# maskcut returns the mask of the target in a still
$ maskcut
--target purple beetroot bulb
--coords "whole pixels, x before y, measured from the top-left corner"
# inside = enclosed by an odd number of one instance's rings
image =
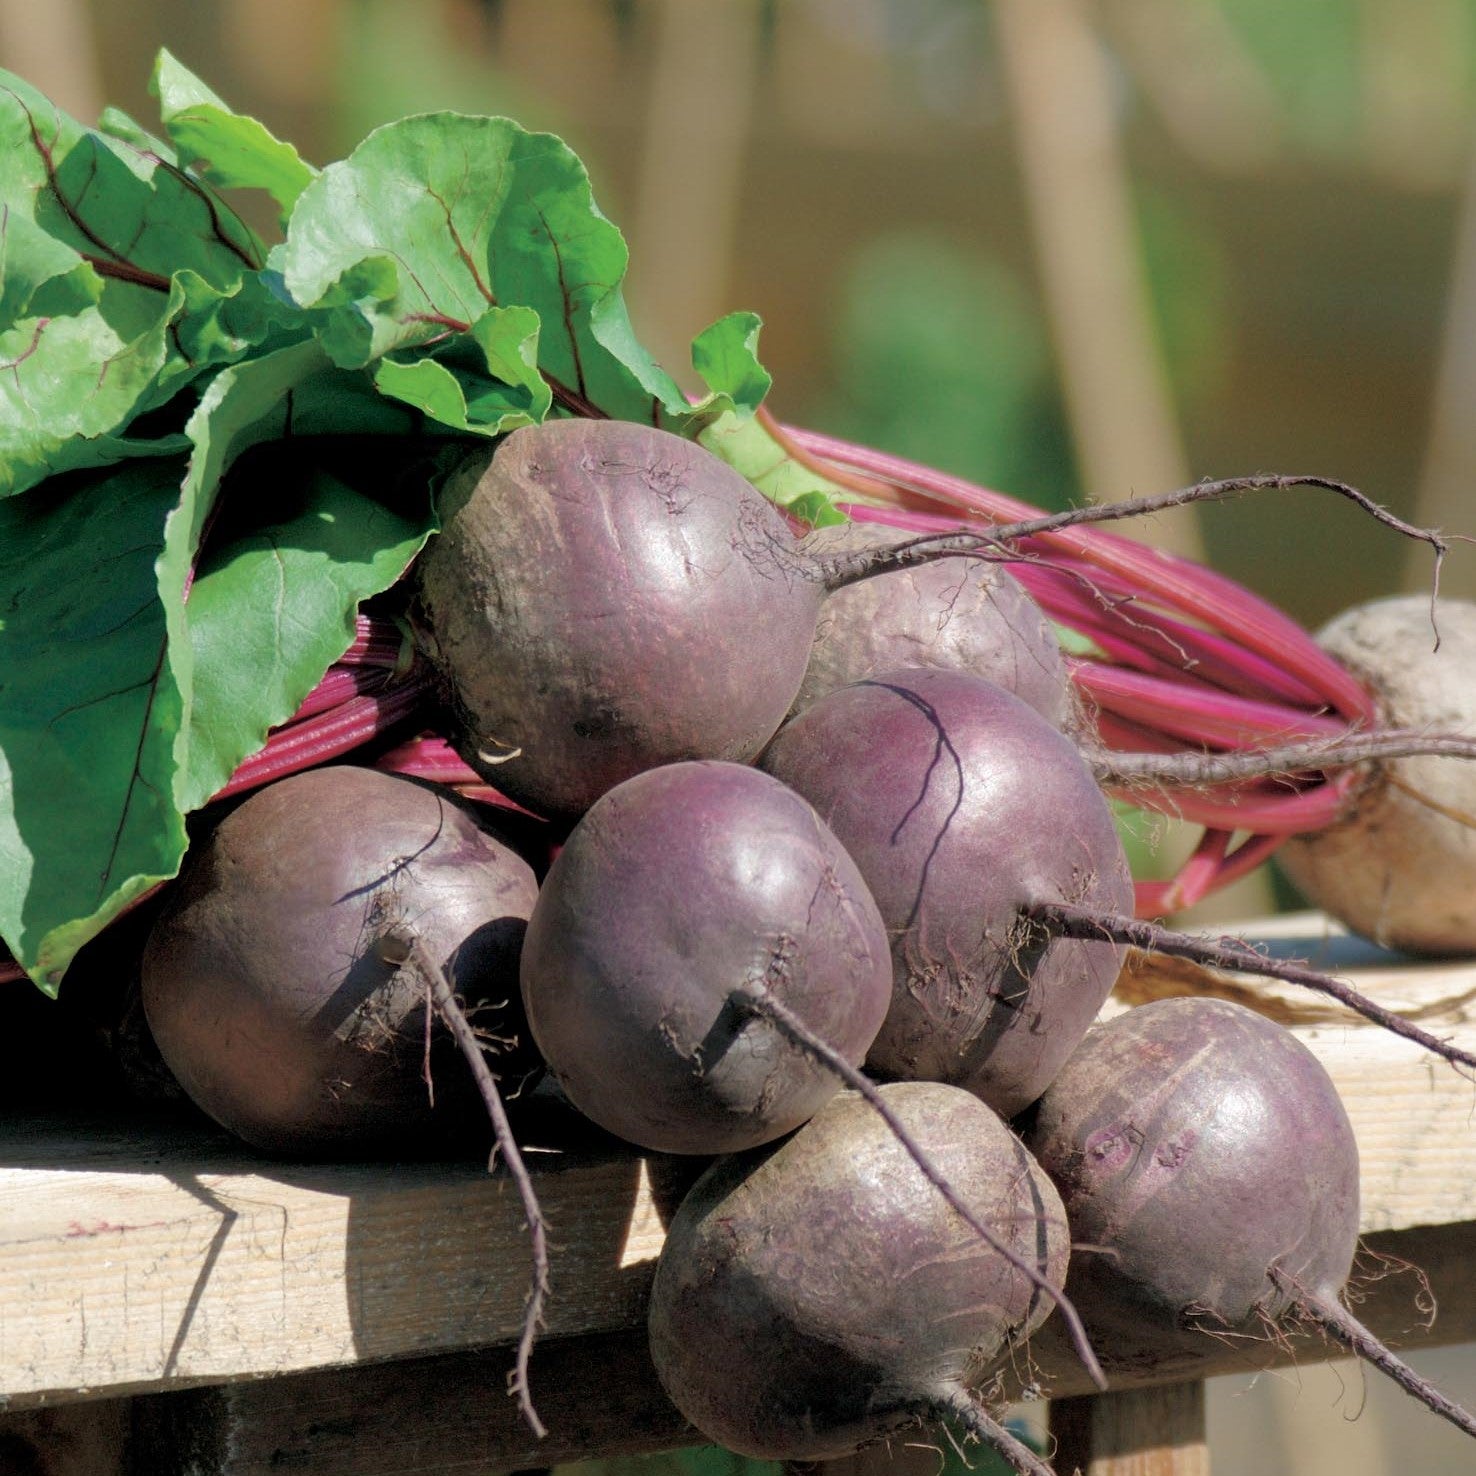
[[[965,555],[884,573],[834,590],[823,603],[806,672],[792,711],[800,712],[830,691],[881,672],[922,667],[963,670],[990,679],[1014,693],[1062,731],[1071,731],[1077,715],[1075,693],[1055,631],[1039,607],[1000,563]],[[879,523],[853,522],[815,529],[804,541],[804,551],[813,558],[893,546],[918,535]]]
[[[672,1220],[658,1265],[648,1315],[656,1371],[678,1408],[710,1439],[742,1454],[770,1459],[816,1460],[840,1457],[947,1411],[989,1441],[1003,1433],[985,1427],[975,1395],[995,1361],[1022,1346],[1053,1305],[1025,1275],[977,1236],[923,1175],[878,1113],[853,1092],[837,1095],[801,1130],[777,1144],[717,1160],[689,1192]],[[905,1082],[880,1088],[889,1108],[966,1203],[1012,1251],[1057,1287],[1066,1272],[1070,1242],[1063,1210],[1049,1179],[995,1113],[967,1091],[937,1083]]]
[[[429,1027],[427,984],[416,970],[386,961],[379,946],[392,930],[407,929],[453,982],[476,1021],[500,1043],[492,1068],[519,1079],[535,1066],[517,996],[517,957],[537,890],[532,868],[449,796],[417,781],[345,764],[301,772],[256,791],[193,849],[145,948],[140,985],[148,1022],[166,1063],[196,1104],[254,1146],[286,1154],[371,1153],[423,1146],[445,1127],[459,1131],[482,1117],[465,1065],[441,1026]],[[435,1104],[426,1078],[428,1034]]]
[[[1092,1028],[1033,1112],[1026,1140],[1062,1193],[1076,1241],[1092,1248],[1075,1257],[1069,1290],[1109,1368],[1216,1346],[1205,1335],[1266,1338],[1295,1305],[1286,1281],[1335,1301],[1350,1273],[1359,1233],[1359,1155],[1347,1114],[1326,1069],[1290,1031],[1243,1006],[1213,998],[1183,997],[1143,1004]]]
[[[876,906],[852,861],[805,800],[757,769],[718,761],[691,761],[645,771],[606,793],[575,827],[551,869],[529,923],[522,959],[523,994],[533,1034],[551,1072],[575,1106],[605,1129],[651,1149],[683,1153],[717,1153],[748,1147],[789,1131],[812,1115],[839,1087],[838,1081],[770,1022],[742,1012],[734,991],[768,990],[828,1044],[859,1065],[885,1014],[891,984],[887,940]]]
[[[875,897],[893,944],[893,1004],[866,1064],[883,1077],[942,1080],[967,1087],[1007,1117],[1039,1097],[1085,1032],[1115,981],[1124,949],[1110,942],[1052,937],[1026,919],[1025,909],[1044,901],[1070,901],[1108,913],[1131,912],[1132,882],[1109,808],[1076,746],[1022,700],[985,679],[958,671],[910,670],[882,674],[833,692],[787,723],[763,755],[762,766],[809,799],[852,856]]]
[[[823,592],[783,515],[732,468],[691,440],[627,421],[553,420],[514,431],[491,455],[471,459],[442,496],[443,528],[417,561],[419,633],[458,720],[462,756],[502,792],[541,815],[574,819],[610,787],[650,767],[697,757],[749,762],[778,727],[800,685]]]

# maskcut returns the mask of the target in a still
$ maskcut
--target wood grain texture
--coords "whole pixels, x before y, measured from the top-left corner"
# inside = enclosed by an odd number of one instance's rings
[[[517,1333],[527,1279],[527,1247],[518,1202],[507,1179],[474,1163],[293,1165],[264,1160],[207,1127],[142,1116],[112,1121],[8,1118],[0,1127],[0,1392],[14,1408],[482,1348],[510,1342]],[[1476,1088],[1455,1071],[1371,1027],[1349,1022],[1296,991],[1151,969],[1123,983],[1127,998],[1161,992],[1241,991],[1286,1019],[1327,1064],[1348,1106],[1362,1150],[1365,1230],[1476,1223]],[[554,1288],[546,1333],[552,1338],[638,1326],[667,1215],[699,1166],[691,1162],[640,1156],[603,1140],[575,1148],[555,1133],[532,1158],[552,1234]],[[1348,974],[1389,1002],[1419,1010],[1424,1022],[1476,1048],[1476,964],[1393,967],[1358,953]],[[1476,1310],[1476,1289],[1468,1280],[1453,1296]]]
[[[81,1451],[100,1452],[97,1476],[267,1476],[284,1471],[309,1471],[318,1476],[488,1476],[553,1461],[647,1453],[697,1442],[659,1387],[639,1329],[544,1341],[535,1355],[531,1382],[550,1437],[541,1447],[532,1440],[505,1388],[512,1350],[502,1348],[362,1365],[0,1415],[0,1453],[15,1449],[54,1465],[16,1466],[16,1476],[93,1476],[93,1466],[75,1464]],[[1476,1237],[1469,1225],[1381,1233],[1369,1239],[1373,1252],[1423,1266],[1442,1305],[1432,1326],[1420,1312],[1419,1281],[1411,1274],[1387,1275],[1360,1291],[1359,1311],[1377,1332],[1404,1348],[1476,1340]],[[1207,1339],[1202,1360],[1174,1368],[1112,1372],[1121,1390],[1324,1358],[1335,1352],[1312,1337],[1238,1350]],[[946,1435],[920,1427],[849,1460],[821,1464],[822,1476],[927,1476],[936,1469]],[[996,1392],[1017,1398],[1024,1384],[1060,1397],[1086,1393],[1090,1386],[1059,1337],[1044,1333]]]
[[[1054,1444],[1052,1464],[1061,1476],[1077,1471],[1082,1476],[1209,1476],[1210,1468],[1205,1426],[1203,1383],[1189,1382],[1118,1393],[1053,1401],[1050,1414],[1050,1429]]]
[[[282,1165],[254,1157],[219,1133],[177,1123],[113,1125],[52,1121],[7,1123],[0,1144],[0,1388],[12,1407],[506,1343],[517,1334],[528,1276],[527,1246],[518,1200],[508,1179],[471,1164]],[[664,1222],[698,1165],[606,1148],[537,1156],[538,1182],[550,1223],[555,1270],[546,1331],[551,1337],[633,1326],[640,1320]]]

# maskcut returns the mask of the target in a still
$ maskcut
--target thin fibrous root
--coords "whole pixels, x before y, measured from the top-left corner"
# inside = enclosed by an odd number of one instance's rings
[[[1476,1436],[1476,1418],[1425,1380],[1344,1308],[1335,1302],[1308,1292],[1278,1268],[1273,1267],[1270,1274],[1274,1284],[1292,1298],[1297,1311],[1353,1354],[1373,1365],[1428,1408],[1469,1435]]]
[[[1247,491],[1282,490],[1304,486],[1324,489],[1350,500],[1375,519],[1403,535],[1429,544],[1436,551],[1432,606],[1441,565],[1448,550],[1448,539],[1436,530],[1420,528],[1397,517],[1351,485],[1323,476],[1295,474],[1263,474],[1201,482],[1170,492],[1089,505],[990,527],[987,531],[922,535],[877,552],[821,561],[821,574],[828,588],[838,588],[883,569],[901,569],[950,555],[1009,556],[1009,547],[1023,539],[1058,533],[1080,526],[1144,516],[1200,502],[1226,499]]]
[[[1075,1352],[1097,1387],[1104,1390],[1108,1384],[1076,1309],[1062,1289],[1053,1285],[1038,1268],[1016,1253],[971,1210],[911,1136],[875,1084],[818,1035],[768,989],[761,985],[750,985],[733,991],[731,998],[736,1008],[766,1019],[858,1094],[879,1114],[900,1145],[955,1212],[995,1252],[1055,1303],[1068,1327]]]
[[[1190,960],[1212,968],[1264,976],[1310,988],[1335,999],[1354,1012],[1392,1032],[1419,1045],[1452,1064],[1476,1071],[1476,1055],[1437,1037],[1398,1014],[1387,1009],[1336,978],[1301,964],[1272,958],[1239,939],[1228,937],[1211,940],[1166,929],[1155,923],[1102,913],[1064,903],[1041,903],[1025,909],[1030,918],[1053,934],[1081,939],[1111,941]]]
[[[487,1063],[479,1037],[443,971],[416,936],[403,929],[393,929],[380,939],[379,952],[388,964],[408,965],[418,971],[430,994],[431,1001],[453,1037],[472,1072],[493,1127],[495,1144],[488,1162],[490,1172],[499,1150],[519,1195],[530,1239],[532,1277],[509,1385],[527,1425],[538,1440],[548,1433],[533,1405],[529,1383],[529,1361],[543,1318],[543,1312],[549,1291],[550,1277],[546,1224],[532,1182],[513,1133],[497,1082]]]
[[[1125,753],[1099,751],[1089,757],[1098,784],[1122,787],[1163,784],[1195,788],[1267,777],[1287,777],[1370,761],[1422,756],[1476,759],[1476,737],[1456,734],[1439,734],[1401,729],[1377,731],[1351,731],[1344,735],[1232,752]]]
[[[1055,1476],[1052,1467],[996,1420],[962,1388],[954,1388],[941,1395],[929,1412],[951,1416],[971,1435],[994,1450],[1019,1476]]]

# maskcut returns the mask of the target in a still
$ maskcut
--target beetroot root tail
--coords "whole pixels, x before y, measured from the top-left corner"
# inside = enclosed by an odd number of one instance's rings
[[[1476,1055],[1437,1037],[1399,1014],[1388,1010],[1345,983],[1308,966],[1269,957],[1241,940],[1226,938],[1210,940],[1166,929],[1156,923],[1098,912],[1064,903],[1041,903],[1026,909],[1026,916],[1052,933],[1080,939],[1107,940],[1186,959],[1208,967],[1269,977],[1312,989],[1332,998],[1372,1022],[1436,1054],[1454,1066],[1476,1072]]]
[[[970,1434],[993,1450],[1020,1476],[1055,1476],[1053,1468],[992,1416],[962,1389],[951,1390],[937,1400],[930,1412],[953,1418]]]
[[[1304,1317],[1353,1354],[1373,1365],[1428,1408],[1469,1435],[1476,1437],[1476,1417],[1443,1394],[1423,1378],[1337,1302],[1309,1293],[1274,1267],[1271,1276],[1280,1288],[1294,1296],[1297,1309]]]
[[[532,1276],[508,1390],[515,1395],[525,1422],[540,1441],[547,1432],[533,1405],[529,1383],[529,1360],[540,1329],[550,1285],[550,1274],[546,1224],[531,1178],[516,1141],[496,1079],[486,1061],[482,1045],[444,971],[426,951],[420,940],[406,930],[394,930],[381,939],[380,949],[387,962],[409,963],[425,982],[435,1009],[446,1025],[471,1070],[494,1130],[493,1162],[500,1151],[518,1193],[530,1238]]]

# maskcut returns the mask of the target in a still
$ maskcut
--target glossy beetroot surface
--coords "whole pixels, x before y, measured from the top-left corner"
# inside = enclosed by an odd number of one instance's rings
[[[503,1038],[523,1037],[524,1055],[503,1055],[505,1069],[527,1070],[526,1030],[516,1006],[516,961],[537,888],[531,867],[458,806],[427,786],[369,769],[333,767],[296,774],[254,794],[197,846],[149,940],[141,969],[146,1016],[165,1060],[192,1098],[221,1123],[258,1147],[289,1153],[373,1151],[427,1142],[427,1129],[462,1108],[480,1116],[464,1064],[438,1027],[430,1065],[442,1113],[433,1111],[425,1075],[428,996],[423,978],[383,961],[378,946],[389,928],[409,928],[452,980],[478,1022]]]
[[[768,990],[854,1065],[860,1063],[886,1012],[891,968],[880,916],[854,864],[805,800],[759,770],[710,760],[672,765],[637,776],[606,794],[574,829],[549,873],[530,921],[522,962],[523,994],[534,1037],[551,1070],[575,1105],[607,1130],[651,1149],[716,1154],[752,1146],[799,1126],[834,1094],[840,1082],[769,1022],[743,1013],[733,993],[752,987]]]
[[[892,943],[894,1000],[867,1064],[883,1076],[947,1081],[967,1087],[1008,1117],[1038,1097],[1074,1048],[1115,982],[1122,950],[1112,943],[1052,938],[1027,924],[1022,911],[1034,902],[1069,900],[1110,913],[1131,912],[1132,883],[1109,809],[1074,744],[1019,698],[982,678],[956,671],[918,670],[887,673],[833,692],[787,724],[762,757],[763,767],[808,798],[852,855],[877,900]]]

